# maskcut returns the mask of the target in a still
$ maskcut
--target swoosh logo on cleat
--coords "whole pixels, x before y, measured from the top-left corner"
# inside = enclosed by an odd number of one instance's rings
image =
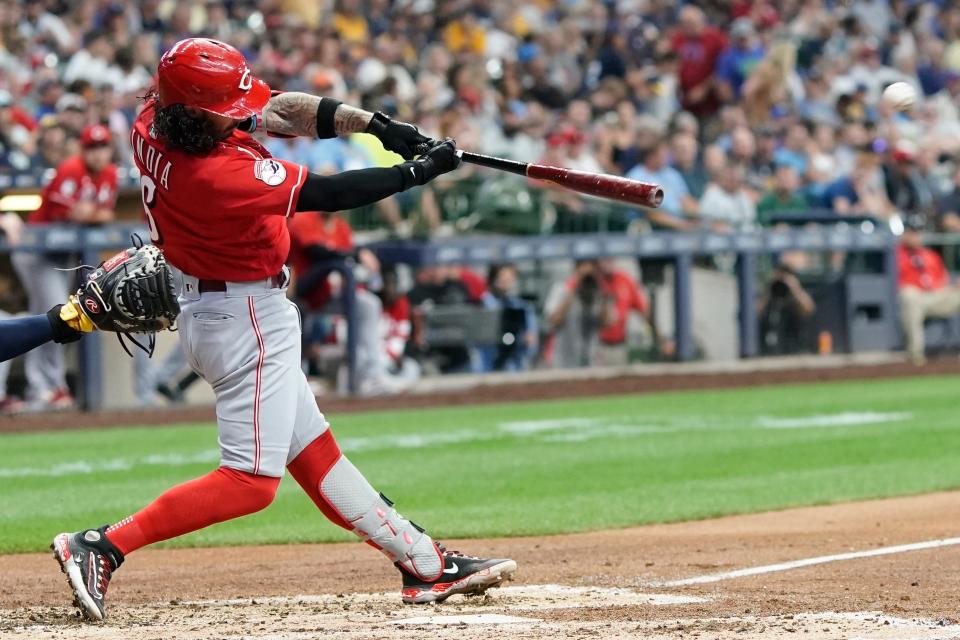
[[[458,568],[457,564],[452,562],[451,564],[451,568],[447,568],[443,569],[443,573],[452,574],[456,574],[459,570],[459,566]]]

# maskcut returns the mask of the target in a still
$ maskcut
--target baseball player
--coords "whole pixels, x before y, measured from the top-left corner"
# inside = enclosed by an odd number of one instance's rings
[[[52,180],[43,190],[41,207],[29,215],[28,224],[72,223],[93,224],[112,221],[117,192],[117,169],[111,162],[112,151],[110,130],[102,125],[92,125],[82,129],[80,140],[82,149],[79,155],[69,158],[59,165]],[[75,275],[70,271],[56,269],[69,266],[62,258],[33,252],[19,251],[12,254],[12,263],[28,295],[28,309],[31,314],[42,314],[53,305],[66,298]],[[32,398],[41,404],[56,408],[69,408],[74,404],[65,382],[65,363],[62,348],[49,344],[28,353],[25,360],[25,371]]]
[[[458,167],[453,141],[436,142],[421,135],[414,126],[327,99],[300,93],[272,93],[267,85],[252,75],[243,56],[232,46],[210,39],[191,38],[176,43],[158,64],[158,87],[135,122],[130,139],[141,178],[143,205],[153,239],[178,274],[180,297],[179,336],[192,366],[215,390],[221,462],[217,470],[169,490],[146,507],[112,525],[56,535],[52,547],[82,612],[91,619],[103,619],[105,595],[112,575],[128,554],[144,546],[264,509],[273,501],[285,467],[330,520],[386,554],[402,574],[402,601],[409,603],[441,601],[455,593],[480,593],[509,577],[517,569],[514,560],[474,558],[446,550],[378,493],[341,452],[301,369],[301,338],[297,308],[284,296],[288,273],[283,265],[291,244],[285,219],[299,211],[336,211],[352,209],[427,182]],[[362,169],[321,177],[294,163],[272,158],[248,133],[258,127],[272,134],[326,138],[367,131],[408,161],[393,167]]]

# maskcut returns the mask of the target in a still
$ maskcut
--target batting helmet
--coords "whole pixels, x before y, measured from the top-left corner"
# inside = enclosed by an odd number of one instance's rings
[[[269,86],[252,75],[244,57],[237,49],[220,41],[203,38],[188,38],[180,41],[164,54],[158,66],[158,82],[159,100],[161,105],[183,104],[226,117],[243,120],[261,112],[271,95]]]

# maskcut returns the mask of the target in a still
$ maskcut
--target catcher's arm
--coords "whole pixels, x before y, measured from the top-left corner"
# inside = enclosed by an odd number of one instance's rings
[[[290,136],[329,138],[356,133],[369,133],[377,137],[386,149],[399,154],[406,160],[410,160],[433,142],[430,138],[422,135],[413,125],[393,120],[381,112],[374,113],[342,103],[336,99],[316,96],[299,92],[286,92],[273,95],[263,111],[263,123],[268,133]]]
[[[7,319],[0,321],[0,363],[24,354],[52,340],[60,344],[77,341],[86,332],[92,331],[94,328],[87,318],[85,323],[66,320],[63,316],[77,318],[73,314],[81,315],[72,302],[53,307],[47,314]]]

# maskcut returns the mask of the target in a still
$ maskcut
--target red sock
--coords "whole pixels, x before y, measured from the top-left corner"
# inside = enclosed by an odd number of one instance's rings
[[[257,475],[222,467],[206,475],[172,488],[163,494],[145,508],[115,524],[107,529],[108,538],[124,555],[150,544],[182,535],[224,521],[259,511],[271,504],[281,479],[273,477]]]
[[[305,448],[287,467],[291,474],[329,520],[341,527],[350,531],[354,530],[334,506],[329,503],[321,492],[320,485],[326,475],[342,455],[330,429],[328,429]]]

